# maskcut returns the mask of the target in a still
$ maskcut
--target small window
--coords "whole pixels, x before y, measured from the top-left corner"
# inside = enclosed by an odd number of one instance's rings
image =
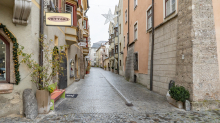
[[[119,32],[121,35],[121,23],[119,26]]]
[[[53,3],[56,8],[58,8],[58,0],[53,0]]]
[[[137,1],[139,0],[134,0],[134,8],[138,7],[137,6]]]
[[[134,53],[134,70],[138,70],[138,53]]]
[[[115,53],[118,53],[118,45],[115,45]]]
[[[152,8],[150,8],[147,12],[147,29],[153,28],[152,27]]]
[[[67,4],[66,5],[65,9],[66,8],[65,12],[66,10],[66,13],[72,13],[73,11],[73,7]]]
[[[127,44],[129,44],[129,34],[127,32]]]
[[[121,59],[120,61],[120,67],[121,65]]]
[[[71,13],[71,14],[73,18],[73,7],[67,4],[65,4],[65,12],[67,13]],[[73,22],[72,23],[73,25]]]
[[[58,38],[59,37],[55,36],[55,40],[54,45],[57,46],[58,46]]]
[[[85,19],[83,23],[84,29],[87,29],[87,23]]]
[[[125,12],[125,23],[127,23],[127,9]]]
[[[165,0],[165,15],[168,16],[176,10],[176,0]]]
[[[138,35],[137,28],[137,22],[134,26],[134,40],[136,40]]]
[[[125,35],[124,37],[124,48],[125,46]]]

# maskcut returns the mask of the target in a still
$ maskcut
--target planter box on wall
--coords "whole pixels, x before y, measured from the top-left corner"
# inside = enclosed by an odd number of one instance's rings
[[[37,90],[36,93],[36,97],[38,105],[38,113],[43,114],[47,114],[49,112],[50,108],[50,96],[48,91],[46,90]]]

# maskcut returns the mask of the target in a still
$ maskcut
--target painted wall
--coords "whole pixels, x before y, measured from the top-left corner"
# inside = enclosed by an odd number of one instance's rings
[[[0,23],[2,23],[14,34],[17,39],[18,43],[22,46],[24,46],[24,52],[28,53],[32,53],[34,54],[32,58],[36,61],[38,62],[39,61],[38,57],[39,57],[38,51],[39,53],[39,40],[38,42],[39,34],[39,0],[35,1],[36,0],[32,0],[32,6],[31,13],[29,18],[29,22],[27,26],[21,25],[16,25],[12,23],[13,9],[13,5],[12,7],[4,6],[0,5]],[[0,107],[2,107],[2,110],[0,112],[0,117],[12,114],[22,115],[23,113],[23,109],[22,94],[24,89],[30,88],[36,91],[36,89],[35,85],[31,81],[30,73],[31,71],[25,64],[21,64],[19,69],[21,77],[21,81],[20,81],[19,85],[13,85],[14,87],[13,92],[8,94],[0,94]],[[58,38],[58,46],[65,45],[66,45],[65,36],[65,27],[51,27],[53,26],[46,27],[45,25],[44,30],[44,34],[48,36],[47,37],[44,41],[49,42],[50,46],[49,48],[53,49],[55,43],[48,40],[55,40],[55,36],[59,37]],[[67,74],[67,84],[69,85],[75,81],[69,77],[70,75],[68,67],[69,68],[70,67],[68,63],[71,61],[68,60],[75,58],[76,53],[79,57],[80,55],[80,51],[79,47],[75,45],[71,45],[67,50],[67,64],[68,64],[67,69],[68,73]],[[23,57],[19,57],[20,61]]]

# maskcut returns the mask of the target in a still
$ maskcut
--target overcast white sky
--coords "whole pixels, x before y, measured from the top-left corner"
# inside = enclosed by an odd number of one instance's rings
[[[91,44],[95,42],[102,41],[108,41],[109,36],[108,35],[108,31],[109,23],[105,25],[104,24],[106,19],[101,15],[103,14],[107,14],[110,8],[113,14],[114,12],[116,4],[117,6],[119,1],[120,0],[89,0],[89,4],[90,8],[87,13],[87,15],[89,19],[90,28],[90,32]]]

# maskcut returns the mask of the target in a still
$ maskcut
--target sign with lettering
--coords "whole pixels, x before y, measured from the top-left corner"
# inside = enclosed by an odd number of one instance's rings
[[[70,13],[46,13],[46,25],[49,26],[72,26],[72,14]]]
[[[65,94],[65,98],[76,98],[78,95],[79,94]]]
[[[78,43],[79,46],[81,46],[85,47],[87,44],[88,43],[82,42]]]

